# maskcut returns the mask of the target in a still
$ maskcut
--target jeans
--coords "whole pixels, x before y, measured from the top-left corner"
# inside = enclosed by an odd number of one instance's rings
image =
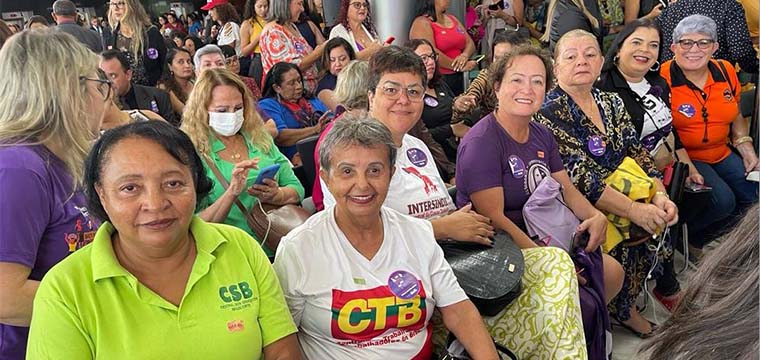
[[[689,235],[689,242],[694,246],[701,248],[712,239],[713,235],[719,234],[733,226],[736,215],[742,211],[745,207],[758,201],[758,183],[745,180],[743,161],[740,156],[732,152],[726,159],[714,164],[710,164],[698,161],[692,161],[705,180],[705,184],[712,187],[709,204],[704,210],[688,221]]]

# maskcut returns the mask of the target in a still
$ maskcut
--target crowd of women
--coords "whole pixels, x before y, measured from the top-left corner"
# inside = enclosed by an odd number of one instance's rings
[[[182,123],[170,124],[152,111],[121,111],[111,80],[99,66],[102,59],[64,32],[31,29],[6,37],[0,22],[0,188],[0,359],[137,358],[253,358],[282,359],[431,358],[446,352],[447,338],[456,338],[472,359],[496,359],[504,347],[523,359],[607,359],[610,355],[610,321],[649,341],[641,356],[676,358],[688,350],[673,333],[702,330],[689,319],[714,326],[722,314],[709,306],[722,300],[757,314],[757,222],[738,220],[758,199],[758,184],[747,178],[760,167],[748,123],[739,110],[741,86],[733,63],[711,57],[719,49],[716,21],[700,14],[686,17],[674,28],[671,44],[662,44],[659,27],[646,16],[618,28],[605,53],[596,34],[577,28],[552,39],[553,54],[536,46],[520,28],[524,9],[486,0],[478,10],[486,26],[482,41],[448,11],[448,0],[421,1],[406,44],[398,47],[378,38],[367,0],[341,0],[337,23],[326,33],[319,13],[304,12],[304,0],[247,0],[242,23],[227,0],[210,0],[203,8],[220,27],[213,45],[192,37],[169,43],[172,32],[184,30],[183,20],[170,13],[155,27],[137,0],[113,1],[108,8],[115,49],[123,52],[133,72],[132,81],[166,90]],[[490,247],[496,233],[506,234],[520,250],[526,264],[518,297],[494,316],[482,316],[460,286],[438,243],[454,241]],[[252,228],[248,213],[253,207],[299,205],[310,191],[317,212],[274,246]],[[701,353],[710,359],[757,354],[757,322],[724,323],[735,347],[719,343]],[[679,283],[672,263],[677,246],[669,228],[688,224],[687,245],[699,270],[686,290]],[[526,209],[535,196],[552,188],[574,224],[568,230],[548,219],[537,222]],[[657,282],[652,294],[675,316],[661,329],[641,314],[636,304],[651,277]],[[313,191],[296,174],[305,161],[317,163]],[[720,249],[702,259],[704,246],[734,227],[739,235],[727,237]],[[466,88],[463,74],[479,67],[478,47],[489,62]],[[553,245],[564,237],[573,242],[583,234],[588,240],[572,249]],[[298,142],[317,141],[314,153],[299,153]],[[672,200],[673,188],[685,186],[695,190]],[[659,63],[660,50],[668,45],[674,59]],[[672,177],[675,166],[687,169],[683,180]],[[737,286],[721,291],[719,281],[733,281]],[[756,204],[748,217],[758,218]]]

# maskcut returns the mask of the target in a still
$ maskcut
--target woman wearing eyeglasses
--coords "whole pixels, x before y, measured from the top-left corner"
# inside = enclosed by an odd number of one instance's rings
[[[152,25],[145,10],[138,0],[111,0],[109,4],[108,17],[110,24],[114,25],[112,43],[108,45],[108,49],[117,49],[126,53],[130,62],[130,67],[133,73],[131,81],[135,84],[149,86],[155,86],[162,75],[162,70],[166,55],[166,47],[159,29]]]
[[[461,122],[451,125],[454,103],[459,108],[466,106],[465,104],[471,100],[465,96],[455,100],[455,96],[451,89],[441,77],[437,62],[438,56],[430,42],[424,39],[413,39],[406,46],[412,50],[424,61],[427,79],[427,86],[423,100],[424,106],[421,118],[433,137],[441,146],[445,152],[448,160],[454,163],[457,156],[458,138],[462,138],[470,127]]]
[[[690,244],[696,248],[697,252],[717,234],[732,222],[724,220],[725,214],[738,213],[746,206],[758,201],[758,184],[745,179],[749,172],[758,170],[758,158],[753,148],[748,126],[739,109],[740,84],[733,66],[727,61],[710,59],[720,46],[717,42],[717,24],[711,19],[701,15],[693,15],[682,19],[673,31],[671,49],[675,54],[674,59],[663,64],[660,72],[671,88],[671,107],[674,125],[684,146],[698,171],[704,178],[704,183],[712,188],[710,210],[688,221]]]
[[[367,60],[384,45],[378,40],[378,36],[371,19],[370,6],[368,0],[342,0],[340,4],[339,13],[335,25],[330,32],[330,39],[340,37],[349,42],[352,46],[357,58],[363,60]]]
[[[0,188],[3,194],[0,203],[0,335],[0,359],[24,359],[33,302],[40,280],[56,264],[91,241],[99,224],[90,217],[81,189],[84,161],[91,143],[99,132],[105,109],[111,95],[110,83],[98,69],[99,57],[72,37],[58,32],[25,31],[10,38],[0,52],[0,72],[4,78],[0,85]]]

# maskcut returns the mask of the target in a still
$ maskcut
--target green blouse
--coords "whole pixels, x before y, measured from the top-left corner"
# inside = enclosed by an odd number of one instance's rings
[[[243,135],[247,146],[249,159],[259,158],[258,169],[251,169],[248,174],[247,187],[252,186],[258,174],[259,170],[276,163],[281,165],[276,177],[278,184],[282,187],[290,187],[296,190],[301,201],[304,197],[304,188],[294,173],[291,162],[279,151],[272,139],[269,152],[265,152],[261,149],[255,147],[247,135]],[[224,144],[212,134],[209,137],[211,152],[209,156],[229,183],[234,164],[220,158],[218,153],[226,148]],[[261,242],[247,224],[245,216],[238,207],[233,204],[224,223],[242,229]],[[211,169],[206,165],[206,174],[214,183],[213,188],[204,202],[204,208],[212,204],[222,196],[225,190]],[[242,191],[238,198],[246,208],[250,209],[257,199],[251,195],[246,191]],[[261,245],[268,257],[274,257],[274,251]]]

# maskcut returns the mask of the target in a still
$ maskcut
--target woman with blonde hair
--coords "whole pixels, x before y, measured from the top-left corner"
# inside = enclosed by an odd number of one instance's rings
[[[207,175],[215,183],[206,204],[202,204],[199,216],[209,222],[226,223],[242,229],[256,237],[246,222],[246,215],[234,204],[237,199],[248,209],[257,201],[268,204],[279,205],[299,203],[304,198],[304,188],[296,177],[288,160],[278,149],[264,126],[263,120],[257,112],[251,93],[237,75],[225,69],[210,69],[203,72],[196,83],[185,107],[181,129],[189,136],[206,165]],[[266,179],[259,185],[253,183],[261,170],[276,163],[280,166],[274,179]],[[274,257],[274,250],[261,244],[268,257]],[[223,181],[217,176],[216,171],[224,177]]]
[[[111,0],[109,3],[108,20],[114,27],[112,39],[112,43],[107,45],[109,49],[117,49],[126,53],[130,62],[130,67],[133,71],[132,82],[139,85],[154,86],[161,77],[162,69],[166,55],[166,47],[159,29],[152,25],[145,10],[138,0]]]
[[[93,139],[97,136],[106,106],[112,94],[110,83],[98,68],[98,57],[70,35],[61,32],[25,31],[9,39],[0,51],[0,73],[4,74],[0,86],[0,188],[4,189],[0,208],[0,334],[0,359],[24,359],[33,301],[41,278],[57,263],[92,240],[98,223],[90,218],[81,189],[84,161]]]

